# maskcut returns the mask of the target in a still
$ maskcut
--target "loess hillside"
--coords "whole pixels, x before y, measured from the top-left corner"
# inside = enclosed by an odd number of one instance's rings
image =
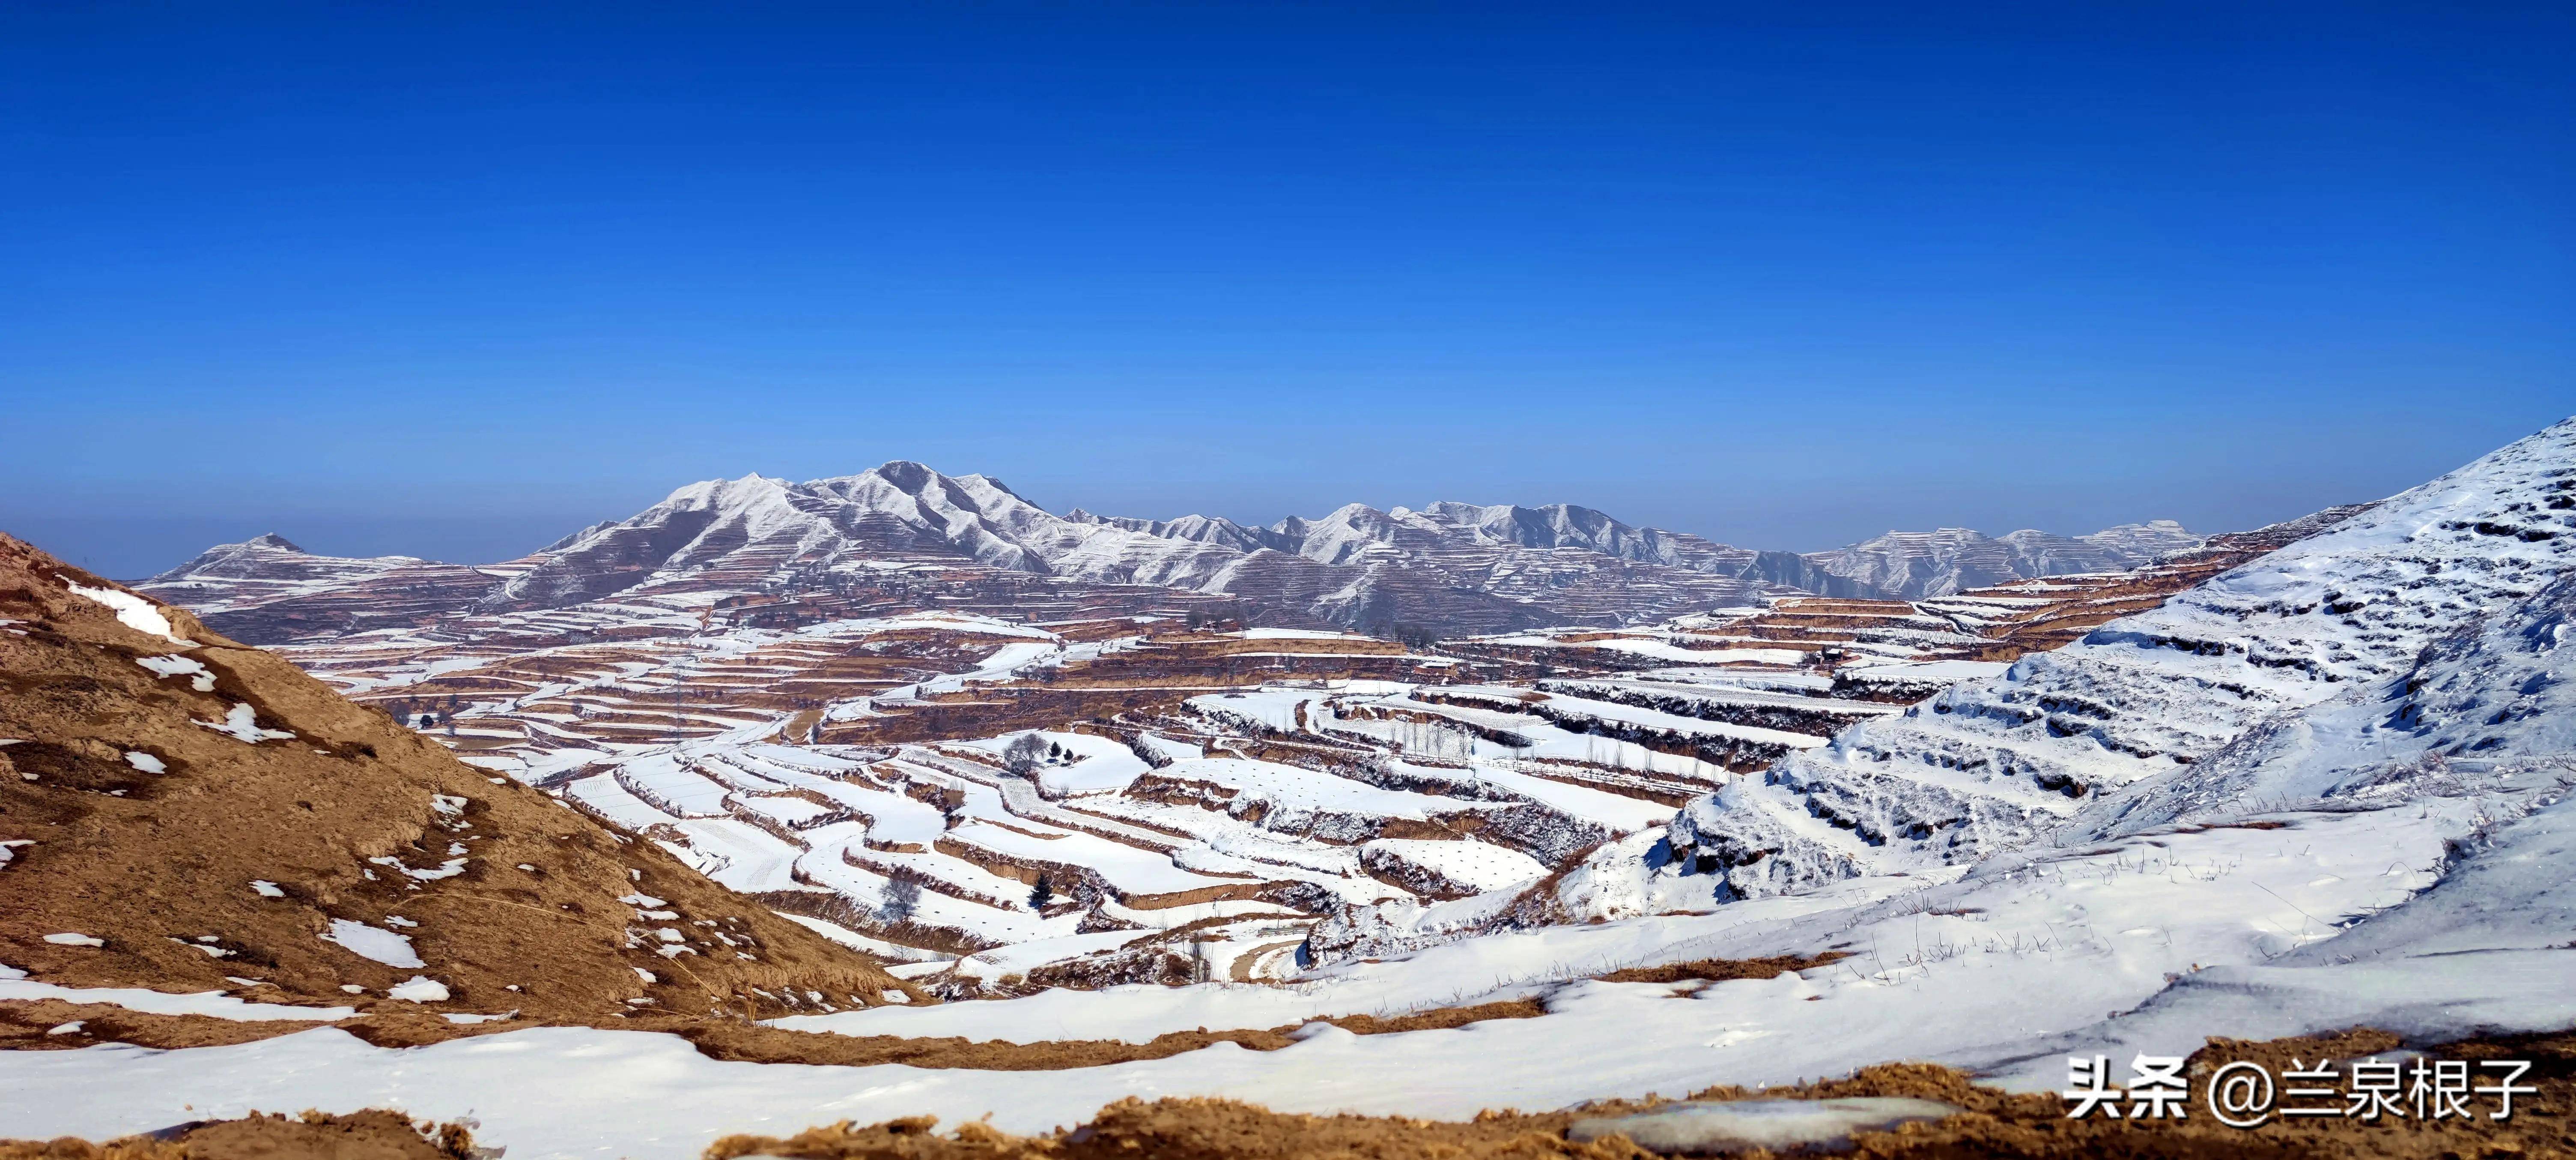
[[[613,833],[531,789],[473,768],[376,710],[356,706],[281,658],[213,633],[186,611],[159,605],[0,535],[0,956],[11,976],[66,986],[228,993],[258,1003],[497,1013],[593,1022],[635,1011],[754,1014],[881,1001],[899,986],[875,965],[710,883],[651,844]]]

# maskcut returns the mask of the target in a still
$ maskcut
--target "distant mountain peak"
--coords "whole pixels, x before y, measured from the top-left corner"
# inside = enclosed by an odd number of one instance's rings
[[[870,472],[902,492],[918,495],[935,480],[944,478],[941,473],[921,463],[907,460],[892,460],[874,469]]]
[[[271,531],[244,541],[213,546],[183,564],[151,578],[147,583],[168,583],[186,580],[309,577],[332,574],[349,569],[371,572],[418,561],[411,557],[393,556],[351,559],[314,555],[278,534]]]
[[[642,512],[590,526],[506,567],[441,573],[438,589],[484,581],[473,607],[488,614],[570,606],[641,586],[715,584],[773,591],[873,561],[954,562],[1049,577],[1066,584],[1152,585],[1253,601],[1295,621],[1361,627],[1394,622],[1458,632],[1497,631],[1555,623],[1610,623],[1741,603],[1769,592],[1801,591],[1836,597],[1925,596],[2030,576],[2117,570],[2199,543],[2172,520],[2126,525],[2078,538],[2024,530],[1996,539],[1967,528],[1895,533],[1827,554],[1760,551],[1621,521],[1590,507],[1433,501],[1418,508],[1346,503],[1319,517],[1290,516],[1266,528],[1198,514],[1161,520],[1042,510],[987,474],[948,475],[918,461],[897,458],[852,474],[796,482],[759,473],[687,483]],[[320,586],[327,575],[370,576],[413,562],[401,557],[357,562],[310,556],[275,534],[213,550],[155,581],[238,579]]]

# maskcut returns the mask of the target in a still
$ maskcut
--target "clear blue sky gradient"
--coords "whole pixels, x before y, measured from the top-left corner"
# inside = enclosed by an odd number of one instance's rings
[[[232,6],[8,5],[0,18],[0,393],[7,395],[0,526],[120,577],[156,572],[208,543],[275,529],[323,551],[498,560],[706,477],[842,475],[896,457],[998,476],[1040,505],[1157,517],[1199,511],[1264,522],[1346,503],[1571,502],[1736,543],[1815,550],[1899,527],[2084,530],[2159,516],[2218,531],[2402,489],[2576,409],[2576,19],[2563,7],[1649,6],[1553,6]]]

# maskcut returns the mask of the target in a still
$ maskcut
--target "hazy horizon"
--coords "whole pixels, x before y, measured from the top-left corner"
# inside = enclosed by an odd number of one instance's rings
[[[95,572],[125,581],[141,579],[176,566],[209,547],[275,533],[316,554],[339,556],[407,555],[453,563],[487,564],[522,556],[594,523],[631,517],[689,483],[759,474],[796,481],[857,473],[878,463],[847,471],[808,475],[771,471],[741,472],[682,481],[620,509],[589,514],[521,504],[497,516],[372,516],[283,509],[276,514],[91,520],[38,513],[27,518],[28,530],[0,523],[0,528]],[[1288,516],[1317,517],[1352,501],[1385,510],[1400,506],[1418,509],[1442,501],[1533,506],[1561,503],[1593,508],[1632,525],[1688,533],[1741,547],[1809,552],[1838,548],[1891,531],[1928,531],[1943,527],[1966,527],[1994,536],[2026,528],[2073,536],[2156,519],[2175,519],[2197,535],[2244,530],[2338,504],[2380,499],[2460,465],[2455,462],[2369,494],[2351,494],[2319,503],[2264,503],[2260,497],[2243,497],[2246,512],[2273,508],[2274,514],[2224,524],[2153,511],[2152,501],[2141,501],[2138,515],[2085,526],[2006,521],[1981,523],[1936,518],[1860,531],[1827,532],[1821,527],[1795,540],[1767,541],[1636,517],[1615,507],[1570,498],[1480,498],[1443,495],[1407,500],[1340,500],[1264,516],[1205,509],[1145,512],[1035,494],[1004,472],[987,469],[955,470],[934,462],[927,465],[951,477],[979,473],[997,479],[1024,499],[1059,515],[1078,507],[1098,515],[1168,520],[1190,514],[1222,516],[1247,525],[1269,526]],[[1868,525],[1865,510],[1829,526],[1853,530]],[[2462,464],[2492,447],[2459,456]],[[1908,510],[1907,505],[1889,502],[1888,511]],[[2497,440],[2499,446],[2528,431]]]

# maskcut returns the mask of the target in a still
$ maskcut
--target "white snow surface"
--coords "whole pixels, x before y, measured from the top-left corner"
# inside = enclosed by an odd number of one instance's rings
[[[1234,758],[1203,758],[1175,762],[1156,771],[1159,776],[1174,780],[1200,782],[1236,791],[1233,802],[1266,801],[1277,810],[1301,813],[1329,811],[1418,820],[1456,810],[1463,802],[1406,791],[1383,789],[1327,773],[1267,762]]]
[[[138,664],[164,678],[188,676],[195,692],[212,692],[216,686],[216,678],[199,659],[174,654],[136,658]]]
[[[24,971],[0,964],[0,1000],[35,1000],[58,999],[71,1003],[110,1005],[145,1013],[179,1015],[193,1014],[240,1021],[264,1021],[279,1020],[326,1022],[353,1017],[357,1012],[351,1007],[307,1007],[249,1002],[215,991],[182,994],[137,988],[76,988],[27,980]],[[6,1115],[0,1115],[0,1123],[12,1122]]]
[[[2322,726],[2329,717],[2361,730],[2338,705],[2379,701],[2388,682],[2404,678],[2427,645],[2511,612],[2566,574],[2576,554],[2576,514],[2567,487],[2576,477],[2576,420],[2569,420],[2396,497],[2321,534],[2235,568],[2149,612],[2107,623],[2065,649],[2023,657],[2000,676],[1956,685],[1902,714],[1865,723],[1687,806],[1672,826],[1672,846],[1741,897],[1800,890],[1841,877],[1964,862],[2029,844],[2125,786],[2156,794],[2166,781],[2206,784],[2199,763],[2264,764],[2230,747]],[[2458,753],[2487,743],[2467,721],[2445,721]]]
[[[1495,890],[1541,878],[1549,871],[1544,863],[1519,851],[1472,840],[1459,841],[1379,838],[1363,844],[1364,858],[1372,854],[1382,856],[1396,863],[1415,866],[1479,892]]]
[[[247,744],[256,744],[265,740],[282,740],[295,738],[295,734],[289,731],[262,729],[256,725],[256,708],[246,703],[238,703],[231,706],[222,721],[194,721],[198,725],[232,737]]]
[[[2564,978],[2576,951],[2521,951],[2522,961],[2449,965],[2413,958],[2412,977],[2345,975],[2304,980],[2279,963],[2305,945],[2321,956],[2348,924],[2405,902],[2443,865],[2446,838],[2471,823],[2477,804],[2463,800],[2421,808],[2285,815],[2286,828],[2161,831],[2094,850],[2023,861],[1943,885],[1927,878],[1854,880],[1815,895],[1736,902],[1708,916],[1670,916],[1485,936],[1374,964],[1350,964],[1294,986],[1125,987],[926,1007],[888,1007],[779,1021],[797,1029],[1009,1039],[1116,1038],[1137,1041],[1188,1027],[1276,1026],[1334,1013],[1401,1010],[1535,993],[1550,1013],[1448,1031],[1365,1037],[1310,1025],[1292,1048],[1264,1054],[1221,1046],[1173,1058],[1067,1072],[817,1068],[710,1062],[673,1037],[549,1028],[394,1052],[325,1030],[235,1047],[155,1054],[122,1047],[0,1055],[0,1117],[42,1134],[110,1135],[168,1121],[188,1102],[199,1116],[265,1109],[393,1107],[424,1116],[477,1115],[483,1139],[528,1156],[687,1156],[716,1134],[926,1113],[1026,1132],[1071,1124],[1122,1095],[1229,1095],[1292,1111],[1352,1111],[1463,1118],[1491,1105],[1547,1108],[1610,1095],[1681,1094],[1713,1082],[1788,1083],[1890,1058],[2009,1061],[2110,1032],[2159,1043],[2159,1004],[2255,978],[2272,1001],[2191,1024],[2194,1036],[2256,1025],[2278,1034],[2380,1019],[2397,1005],[2429,1032],[2485,1020],[2576,1019],[2576,998],[2540,983]],[[1689,987],[1589,982],[1578,977],[1633,963],[1818,950],[1836,944],[1859,957],[1799,975]],[[2440,981],[2445,1001],[2402,990]]]
[[[347,919],[335,919],[328,930],[319,937],[365,958],[396,968],[417,968],[425,965],[418,956],[407,936]]]
[[[196,647],[196,642],[178,637],[167,617],[158,606],[143,598],[119,589],[107,587],[93,588],[84,586],[65,578],[64,582],[70,591],[112,610],[120,622],[129,628],[157,637],[182,647]]]
[[[1115,739],[1087,734],[1051,731],[1031,731],[964,743],[968,747],[999,757],[1015,739],[1033,733],[1041,741],[1072,753],[1069,762],[1040,765],[1033,774],[1044,794],[1051,798],[1119,791],[1151,768],[1125,745]]]
[[[388,997],[396,1000],[420,1003],[443,1002],[451,997],[447,986],[425,976],[416,975],[387,989]]]
[[[1998,677],[2012,666],[2002,662],[1948,660],[1950,661],[1901,662],[1847,667],[1837,672],[1837,676],[1855,680],[1954,681]]]

